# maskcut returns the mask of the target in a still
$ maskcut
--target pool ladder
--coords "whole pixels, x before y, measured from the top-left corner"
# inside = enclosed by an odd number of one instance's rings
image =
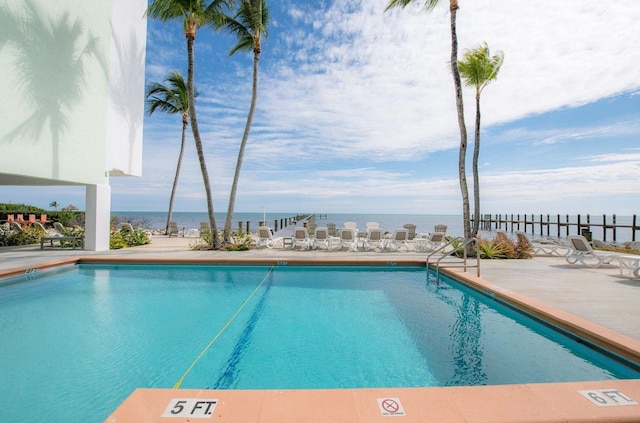
[[[428,275],[431,258],[436,254],[440,253],[442,255],[435,260],[436,276],[436,283],[439,283],[440,268],[462,267],[466,273],[468,268],[477,268],[477,277],[480,277],[480,255],[478,245],[478,239],[474,237],[467,239],[463,237],[458,237],[453,239],[446,244],[438,248],[429,254],[426,259],[426,271]],[[467,246],[472,245],[475,247],[475,255],[476,264],[472,265],[468,264]],[[453,255],[460,251],[461,249],[463,254],[462,260],[443,262],[445,258],[449,257],[453,258]],[[447,247],[452,247],[449,252],[445,251]]]

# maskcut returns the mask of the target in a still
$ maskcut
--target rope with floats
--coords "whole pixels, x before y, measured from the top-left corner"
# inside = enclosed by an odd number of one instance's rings
[[[231,324],[250,300],[260,288],[272,273],[274,266],[271,267],[261,282],[240,306],[226,323],[203,350],[188,368],[176,383],[173,387],[173,389],[180,389],[182,382],[199,361],[206,353],[222,334]]]

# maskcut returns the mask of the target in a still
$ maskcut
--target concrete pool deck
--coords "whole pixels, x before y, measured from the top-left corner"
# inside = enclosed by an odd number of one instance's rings
[[[585,421],[624,422],[640,422],[640,380],[620,380],[577,383],[514,385],[479,387],[334,390],[244,391],[136,390],[106,422],[150,421],[202,421],[197,414],[209,410],[212,414],[199,416],[222,422],[359,422],[384,421],[393,416],[408,422],[535,422],[581,422]],[[640,355],[640,280],[620,275],[618,267],[587,268],[568,264],[563,257],[536,257],[530,260],[482,260],[480,283],[500,295],[528,298],[563,321],[575,320],[596,333],[601,333]],[[295,262],[377,262],[382,264],[425,261],[426,254],[413,252],[316,251],[254,249],[242,252],[191,251],[188,246],[198,240],[192,238],[154,237],[150,245],[121,250],[98,252],[71,250],[40,250],[39,246],[16,248],[0,247],[0,275],[19,274],[47,263],[63,262],[80,258],[91,260],[111,259],[160,261],[189,260],[200,262],[211,260]],[[475,269],[470,269],[469,279],[475,279]],[[174,400],[184,398],[189,402],[176,404]],[[162,417],[165,412],[171,417]]]

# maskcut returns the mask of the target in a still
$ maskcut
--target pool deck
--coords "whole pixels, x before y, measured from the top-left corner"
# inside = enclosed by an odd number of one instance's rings
[[[162,390],[138,389],[105,421],[112,422],[176,422],[199,421],[234,422],[375,422],[394,418],[409,422],[640,422],[640,380],[615,380],[572,383],[512,385],[475,387],[327,390],[277,390],[255,391]],[[563,257],[537,257],[530,260],[482,260],[480,278],[475,278],[475,268],[465,274],[459,269],[449,271],[497,297],[504,297],[553,319],[555,324],[586,331],[580,335],[592,340],[606,339],[622,354],[637,360],[640,355],[640,279],[620,275],[618,266],[591,268],[568,264]],[[170,261],[177,262],[185,260],[197,263],[213,261],[234,262],[313,263],[375,263],[383,265],[424,262],[427,254],[414,252],[312,251],[273,249],[254,249],[242,252],[192,251],[188,247],[198,240],[194,238],[154,237],[150,245],[120,250],[97,252],[62,249],[41,250],[39,245],[18,248],[0,247],[0,277],[21,274],[28,270],[78,260]]]

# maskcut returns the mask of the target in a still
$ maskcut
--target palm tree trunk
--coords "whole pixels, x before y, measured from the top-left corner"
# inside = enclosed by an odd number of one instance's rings
[[[169,227],[172,216],[172,212],[175,195],[176,190],[179,177],[180,169],[185,147],[186,129],[188,122],[187,117],[183,115],[183,123],[181,141],[181,146],[176,169],[169,205],[167,222],[166,224],[165,235],[169,235]]]
[[[470,217],[470,210],[468,190],[466,178],[466,159],[467,139],[466,124],[465,126],[461,77],[458,69],[457,58],[457,54],[458,46],[456,28],[456,19],[458,4],[457,0],[450,0],[450,11],[451,37],[452,41],[451,56],[451,64],[456,94],[456,102],[460,135],[459,168],[459,179],[463,203],[463,218],[464,236],[467,240],[471,236]]]
[[[246,143],[248,139],[257,100],[258,78],[258,72],[259,52],[254,52],[253,73],[252,99],[243,136],[238,155],[233,182],[231,190],[223,237],[225,241],[229,241],[230,239],[231,230],[236,194]]]
[[[473,227],[471,236],[476,236],[479,230],[480,214],[480,194],[479,173],[478,166],[480,147],[480,122],[481,118],[480,105],[480,94],[479,91],[476,95],[476,110],[475,133],[475,138],[473,160],[474,195],[474,214],[475,218],[473,223]]]
[[[215,249],[219,246],[218,234],[214,215],[213,202],[208,174],[199,131],[197,121],[194,93],[194,82],[193,78],[194,70],[194,51],[193,49],[194,37],[187,36],[188,60],[188,79],[187,84],[189,112],[191,126],[197,153],[200,164],[207,200],[207,206],[210,226],[212,234],[211,241],[211,247]]]

